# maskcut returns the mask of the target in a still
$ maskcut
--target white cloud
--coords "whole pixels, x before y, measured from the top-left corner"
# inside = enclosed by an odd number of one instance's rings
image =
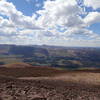
[[[88,7],[93,7],[91,8],[96,9],[100,8],[100,0],[84,0],[84,4]]]
[[[56,25],[62,26],[65,27],[70,27],[75,25],[75,23],[74,23],[71,21],[70,20],[76,21],[76,26],[78,24],[82,24],[82,20],[81,19],[78,15],[80,12],[81,14],[81,11],[75,0],[67,0],[67,3],[66,0],[57,0],[55,1],[46,1],[44,4],[44,10],[40,10],[36,12],[41,15],[38,20],[38,21],[41,26],[48,27],[56,27]]]
[[[26,28],[35,29],[39,29],[41,28],[35,25],[35,20],[32,16],[32,18],[28,16],[23,15],[23,13],[17,10],[15,6],[13,4],[6,1],[1,1],[0,4],[0,14],[2,14],[9,17],[9,18],[15,25],[16,26],[22,28]]]
[[[6,41],[7,43],[24,44],[44,44],[44,43],[48,44],[69,46],[80,45],[80,46],[85,45],[87,45],[88,46],[93,44],[95,46],[100,45],[98,42],[99,40],[100,42],[100,36],[87,29],[87,25],[90,26],[90,25],[95,23],[100,22],[100,13],[98,12],[91,12],[84,18],[81,17],[80,14],[83,13],[82,10],[79,5],[78,6],[76,0],[48,0],[44,2],[44,4],[43,9],[36,12],[38,14],[33,14],[33,16],[25,16],[22,12],[17,10],[13,3],[8,2],[5,0],[4,1],[0,1],[0,42],[6,43],[4,42]],[[8,18],[6,18],[2,16],[6,16]],[[39,14],[39,16],[36,15]]]
[[[84,18],[84,22],[88,25],[91,25],[95,23],[100,23],[100,13],[98,12],[91,12]]]
[[[13,29],[14,25],[15,24],[11,23],[13,22],[7,19],[4,19],[4,18],[0,16],[0,27],[12,27]]]

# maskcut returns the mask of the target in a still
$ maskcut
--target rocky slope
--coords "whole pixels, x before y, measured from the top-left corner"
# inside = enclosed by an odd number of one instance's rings
[[[47,68],[42,68],[42,70],[40,74],[38,74],[39,68],[33,68],[35,73],[31,74],[34,75],[30,77],[31,73],[28,77],[26,72],[23,77],[20,73],[21,76],[13,76],[13,77],[1,74],[0,75],[0,100],[100,100],[100,75],[99,71],[94,70],[90,71],[89,70],[85,71],[67,71],[63,72],[63,70],[61,70],[53,69],[55,70],[51,72],[51,69]],[[18,74],[18,70],[20,70],[19,72],[24,71],[25,73],[25,68],[21,68],[24,70],[22,70],[21,71],[19,67],[17,70],[17,74]],[[14,75],[13,72],[10,71],[9,75]],[[5,70],[10,69],[11,71],[11,68],[5,68],[7,69]],[[59,71],[59,75],[58,73],[56,74],[57,71]],[[50,69],[51,75],[49,72]],[[15,67],[14,69],[16,69]],[[46,72],[47,71],[47,74]]]

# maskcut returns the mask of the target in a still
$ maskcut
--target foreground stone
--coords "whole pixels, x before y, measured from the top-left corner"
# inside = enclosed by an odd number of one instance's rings
[[[49,79],[39,80],[40,79],[36,80],[35,79],[33,80],[24,80],[6,79],[2,78],[1,80],[0,78],[0,100],[100,100],[100,86],[98,85],[85,84],[79,83],[67,82],[56,80],[47,80]]]

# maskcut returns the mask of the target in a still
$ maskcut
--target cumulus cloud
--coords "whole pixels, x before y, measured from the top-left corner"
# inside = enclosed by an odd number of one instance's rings
[[[42,44],[45,42],[46,44],[65,45],[67,46],[69,41],[70,41],[70,45],[82,45],[82,43],[86,45],[86,44],[89,45],[94,43],[99,45],[98,42],[99,40],[100,42],[100,36],[88,29],[86,28],[95,23],[96,23],[100,22],[100,13],[96,11],[94,12],[89,12],[84,18],[81,16],[84,12],[81,7],[82,6],[79,6],[77,0],[48,0],[44,1],[44,4],[41,10],[36,11],[32,16],[25,16],[22,12],[17,10],[14,4],[5,0],[1,0],[3,1],[0,1],[0,42],[1,40],[4,44],[5,43],[4,40],[8,42],[6,43],[25,44]],[[95,5],[97,0],[93,1],[95,6],[92,6],[92,3],[86,3],[90,0],[84,0],[85,7],[86,6],[95,8],[93,9],[96,9],[100,7],[100,6],[96,5]],[[6,18],[4,17],[5,15],[6,17]],[[78,43],[79,41],[80,43],[80,44]]]
[[[9,17],[9,21],[10,19],[15,25],[15,26],[23,28],[37,29],[39,29],[41,28],[35,25],[35,20],[32,16],[32,18],[28,16],[23,15],[23,13],[17,10],[15,6],[13,4],[6,1],[1,1],[0,4],[0,14],[4,15]]]
[[[91,12],[84,18],[84,22],[89,25],[91,25],[95,23],[100,23],[100,13],[98,12]]]
[[[67,3],[66,0],[58,0],[54,1],[47,1],[44,3],[44,7],[43,8],[45,9],[37,11],[38,14],[41,15],[38,20],[39,24],[45,27],[56,27],[56,25],[62,26],[65,27],[71,27],[77,25],[82,24],[82,21],[79,15],[78,17],[78,14],[81,13],[81,9],[80,8],[77,4],[75,0],[67,0]],[[76,24],[73,22],[74,21],[76,22]],[[72,19],[73,21],[71,21]]]
[[[96,9],[100,8],[100,0],[84,0],[84,2],[85,6],[89,7],[93,7],[91,8]]]

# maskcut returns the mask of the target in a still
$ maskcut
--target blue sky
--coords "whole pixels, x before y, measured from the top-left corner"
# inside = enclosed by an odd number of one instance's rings
[[[28,16],[32,16],[32,14],[38,10],[42,9],[43,5],[43,4],[45,0],[19,0],[21,1],[17,0],[8,0],[8,2],[12,2],[16,7],[19,11],[23,12],[24,14]],[[41,6],[37,7],[37,5],[38,4]]]
[[[92,24],[89,28],[90,30],[94,30],[92,31],[98,34],[100,34],[100,23],[94,23],[96,24]]]
[[[37,44],[41,45],[42,44],[53,45],[72,46],[87,46],[100,47],[100,1],[98,0],[1,0],[0,3],[0,22],[1,20],[0,27],[0,43],[11,44],[17,44],[32,45]]]

